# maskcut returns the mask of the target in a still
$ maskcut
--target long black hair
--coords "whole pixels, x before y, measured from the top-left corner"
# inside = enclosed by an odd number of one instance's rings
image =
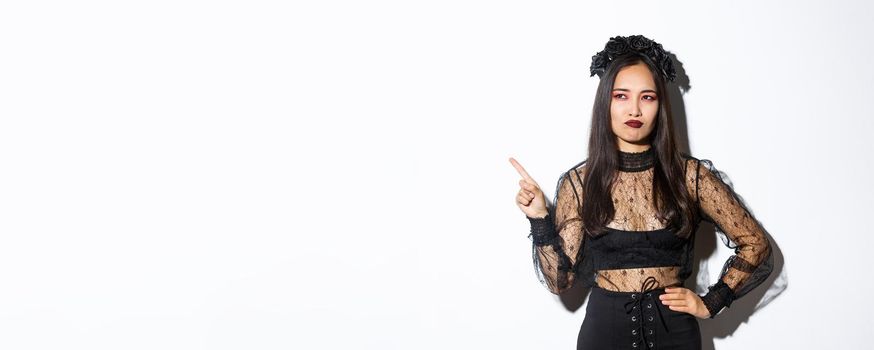
[[[622,68],[642,62],[649,68],[655,82],[657,96],[660,101],[654,129],[648,137],[654,152],[652,199],[659,220],[667,223],[667,227],[674,229],[680,237],[687,238],[694,229],[697,208],[687,190],[685,172],[685,158],[679,151],[676,145],[669,98],[664,78],[648,57],[634,53],[616,57],[608,66],[600,80],[596,93],[592,115],[591,127],[583,187],[586,199],[582,204],[581,213],[586,233],[594,237],[607,232],[606,226],[612,221],[615,214],[611,193],[612,187],[617,177],[619,154],[616,136],[612,129],[610,109],[615,78]]]

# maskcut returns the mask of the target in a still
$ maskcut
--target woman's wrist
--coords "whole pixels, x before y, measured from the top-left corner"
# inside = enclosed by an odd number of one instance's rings
[[[705,306],[710,313],[710,318],[714,318],[724,307],[729,307],[734,299],[734,292],[721,278],[718,282],[708,288],[708,292],[704,295],[700,296]]]
[[[528,216],[526,215],[527,218],[532,219],[542,219],[549,215],[548,209],[547,211],[539,212],[536,213],[532,216]]]
[[[551,217],[548,212],[544,217],[527,217],[530,223],[531,231],[529,235],[535,245],[540,246],[547,245],[553,243],[558,236],[555,230],[554,224]]]

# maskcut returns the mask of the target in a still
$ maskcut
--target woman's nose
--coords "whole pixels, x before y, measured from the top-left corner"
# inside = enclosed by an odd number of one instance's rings
[[[631,109],[629,112],[630,116],[635,117],[640,115],[640,110],[639,106],[637,102],[633,102],[631,105]]]

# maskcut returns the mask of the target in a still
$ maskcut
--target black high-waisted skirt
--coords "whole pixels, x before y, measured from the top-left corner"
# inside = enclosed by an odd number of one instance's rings
[[[577,349],[587,350],[620,349],[636,350],[641,349],[692,349],[696,350],[701,349],[701,336],[697,318],[691,314],[672,310],[659,299],[659,295],[664,294],[664,288],[653,289],[646,292],[619,292],[607,290],[595,285],[591,290],[585,317],[578,336]]]

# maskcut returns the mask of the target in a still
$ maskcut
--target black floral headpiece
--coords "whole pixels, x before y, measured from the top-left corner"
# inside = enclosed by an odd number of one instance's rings
[[[598,74],[600,78],[606,71],[607,66],[617,57],[625,54],[636,53],[648,57],[666,80],[673,81],[676,75],[671,60],[662,47],[662,45],[641,35],[633,35],[627,37],[619,36],[611,37],[605,46],[605,49],[592,56],[592,62],[590,68],[591,76]]]

